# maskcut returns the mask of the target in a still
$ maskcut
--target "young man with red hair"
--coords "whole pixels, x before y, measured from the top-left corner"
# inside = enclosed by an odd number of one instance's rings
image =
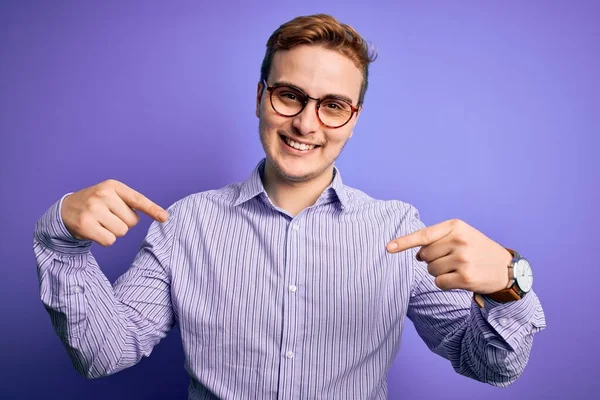
[[[425,228],[415,207],[402,201],[380,201],[344,184],[334,164],[351,135],[359,117],[368,84],[368,67],[375,57],[361,36],[352,28],[325,14],[296,18],[277,29],[269,39],[257,87],[256,106],[260,138],[266,155],[246,181],[187,196],[165,210],[123,183],[112,179],[64,196],[45,213],[36,226],[34,248],[38,263],[41,297],[77,371],[87,377],[101,377],[132,366],[150,351],[178,323],[190,376],[189,399],[238,398],[307,398],[382,399],[387,397],[386,375],[397,352],[406,317],[410,318],[425,343],[434,352],[449,360],[458,373],[497,386],[508,386],[521,375],[530,354],[533,335],[545,327],[544,313],[533,290],[530,264],[515,251],[505,248],[461,220],[449,220]],[[89,251],[92,241],[109,247],[139,221],[136,209],[155,219],[131,267],[111,286]]]

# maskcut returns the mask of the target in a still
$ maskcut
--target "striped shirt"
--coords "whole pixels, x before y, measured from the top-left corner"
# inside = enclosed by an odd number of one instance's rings
[[[398,351],[406,316],[412,321],[421,338],[432,351],[449,360],[457,373],[497,386],[507,386],[521,375],[530,354],[533,335],[545,327],[545,316],[534,291],[519,301],[503,304],[490,301],[480,310],[469,292],[461,290],[441,291],[427,272],[427,265],[415,259],[418,247],[394,255],[385,251],[387,241],[425,227],[415,207],[405,202],[376,200],[356,189],[344,185],[337,167],[332,182],[314,204],[293,217],[270,202],[262,183],[264,158],[246,181],[186,196],[168,207],[169,219],[163,223],[153,221],[130,268],[111,286],[90,251],[91,241],[78,241],[68,233],[59,215],[64,195],[36,223],[33,246],[37,262],[41,298],[76,370],[86,377],[94,378],[112,374],[138,363],[177,324],[180,330],[190,382],[188,399],[385,399],[387,395],[387,372]]]

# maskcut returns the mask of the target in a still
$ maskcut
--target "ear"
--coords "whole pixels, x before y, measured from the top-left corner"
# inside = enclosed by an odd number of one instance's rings
[[[257,86],[256,108],[255,112],[257,117],[260,118],[260,108],[263,90],[263,83],[261,82],[259,82]]]

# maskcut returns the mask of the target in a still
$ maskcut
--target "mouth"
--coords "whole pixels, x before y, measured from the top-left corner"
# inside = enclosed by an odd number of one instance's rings
[[[281,139],[286,146],[288,148],[302,153],[306,153],[310,152],[315,149],[321,147],[320,145],[319,145],[300,143],[289,138],[283,135],[279,135]]]

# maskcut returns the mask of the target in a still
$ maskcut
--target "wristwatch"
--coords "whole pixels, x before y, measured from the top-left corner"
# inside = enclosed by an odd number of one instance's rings
[[[517,251],[507,248],[513,257],[511,261],[508,265],[509,282],[506,288],[494,293],[483,295],[474,292],[474,300],[482,309],[484,306],[484,295],[497,302],[504,303],[521,299],[532,289],[533,279],[532,269],[528,261],[520,255]]]

